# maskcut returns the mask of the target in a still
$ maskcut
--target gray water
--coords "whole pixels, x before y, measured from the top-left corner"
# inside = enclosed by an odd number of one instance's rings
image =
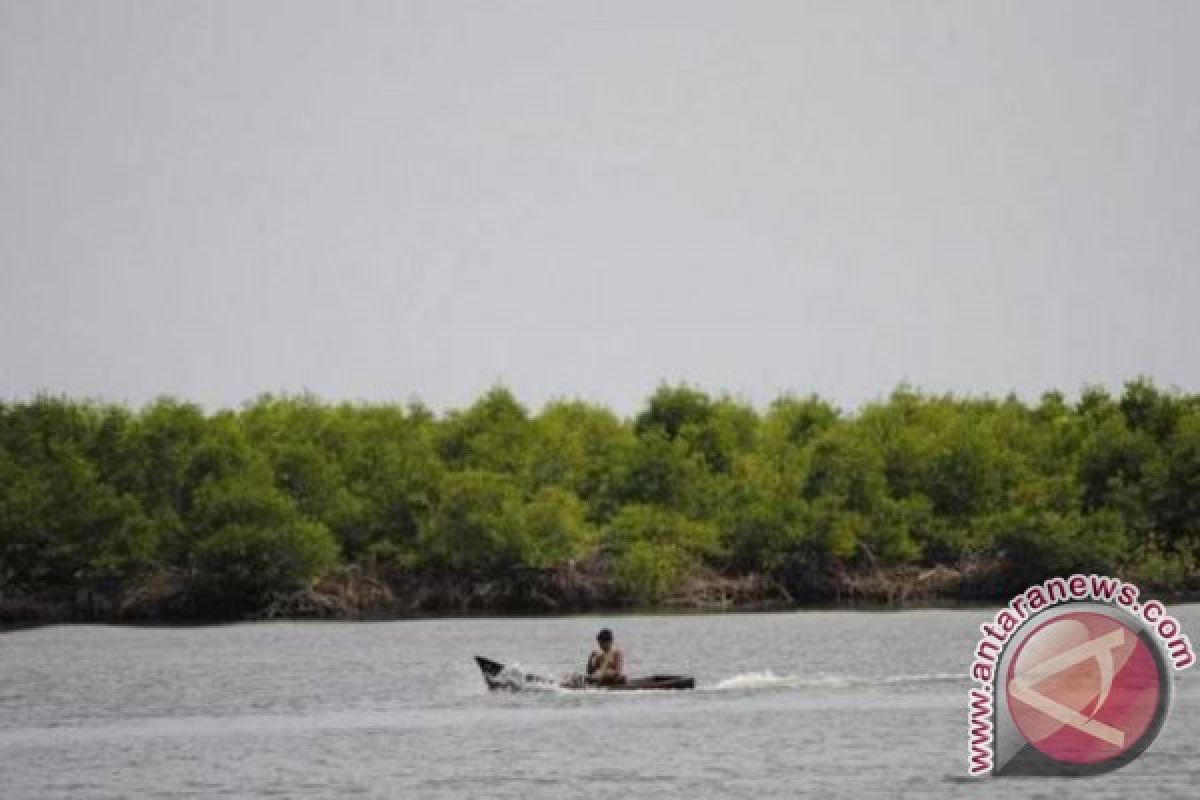
[[[965,779],[965,673],[980,625],[991,613],[979,610],[442,620],[377,623],[273,623],[187,629],[56,627],[0,635],[0,798],[246,797],[499,798],[662,798],[887,797],[1054,798],[1197,797],[1200,780],[1200,670],[1181,674],[1169,723],[1147,755],[1120,771],[1092,779]],[[696,692],[587,692],[487,693],[471,657],[476,653],[555,675],[578,670],[601,623],[614,627],[630,672],[679,671],[697,676]],[[1200,605],[1173,609],[1193,636],[1200,640]]]

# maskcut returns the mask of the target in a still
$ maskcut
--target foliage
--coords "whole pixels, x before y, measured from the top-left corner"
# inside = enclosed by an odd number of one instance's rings
[[[0,405],[0,591],[68,590],[111,581],[130,585],[163,569],[190,576],[209,596],[246,610],[276,592],[306,587],[338,563],[379,563],[495,576],[600,558],[629,597],[645,603],[663,599],[701,567],[736,573],[772,572],[800,562],[817,571],[948,564],[982,556],[1010,565],[1013,581],[1069,570],[1118,571],[1163,586],[1194,586],[1200,533],[1200,397],[1162,390],[1139,378],[1117,396],[1089,386],[1074,403],[1051,391],[1035,402],[923,395],[906,386],[850,415],[815,397],[782,396],[762,411],[685,386],[659,388],[630,420],[584,402],[563,400],[531,413],[506,388],[494,388],[467,409],[438,416],[419,406],[327,404],[309,396],[259,398],[239,411],[208,412],[188,403],[163,398],[139,410],[53,397]]]
[[[521,518],[522,497],[515,483],[507,475],[478,469],[468,469],[446,474],[440,492],[441,496],[419,538],[418,544],[426,561],[434,565],[460,570],[480,569],[491,572],[520,566],[528,548],[527,533]]]
[[[704,557],[717,552],[717,538],[715,529],[707,523],[690,519],[676,511],[654,505],[630,505],[623,508],[611,522],[608,532],[608,545],[617,557],[616,575],[618,583],[633,599],[643,602],[653,602],[663,598],[676,588],[691,569],[700,563]]]

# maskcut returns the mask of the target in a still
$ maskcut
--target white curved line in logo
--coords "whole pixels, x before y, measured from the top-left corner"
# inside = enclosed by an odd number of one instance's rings
[[[1017,672],[1009,684],[1008,689],[1011,696],[1059,722],[1117,747],[1124,747],[1124,732],[1094,719],[1108,697],[1115,675],[1113,651],[1125,644],[1126,629],[1119,628],[1103,636],[1073,647],[1030,668]],[[1094,659],[1100,671],[1101,679],[1100,693],[1091,718],[1034,690],[1034,686],[1048,678],[1089,659]]]

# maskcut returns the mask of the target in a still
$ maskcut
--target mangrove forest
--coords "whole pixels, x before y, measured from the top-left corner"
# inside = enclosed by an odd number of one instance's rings
[[[1093,386],[1071,401],[1052,391],[1036,401],[930,395],[903,387],[848,414],[816,396],[781,396],[765,408],[684,386],[661,386],[631,418],[583,401],[560,401],[533,412],[505,388],[494,388],[467,408],[438,414],[418,404],[335,404],[309,396],[263,396],[238,410],[210,411],[169,397],[138,408],[48,396],[0,404],[0,623],[80,619],[163,621],[285,616],[361,617],[440,613],[546,613],[621,608],[776,608],[837,604],[893,605],[992,601],[1044,577],[1081,571],[1119,575],[1170,598],[1200,590],[1200,396],[1165,390],[1139,378],[1115,394]]]

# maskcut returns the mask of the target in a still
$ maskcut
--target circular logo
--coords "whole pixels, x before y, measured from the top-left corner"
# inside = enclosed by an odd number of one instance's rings
[[[1151,745],[1165,719],[1170,693],[1170,673],[1160,650],[1132,619],[1128,623],[1115,615],[1067,608],[1038,625],[1021,643],[1009,665],[1005,684],[1010,714],[1022,737],[1045,757],[1078,773],[1105,772],[1127,763]]]

